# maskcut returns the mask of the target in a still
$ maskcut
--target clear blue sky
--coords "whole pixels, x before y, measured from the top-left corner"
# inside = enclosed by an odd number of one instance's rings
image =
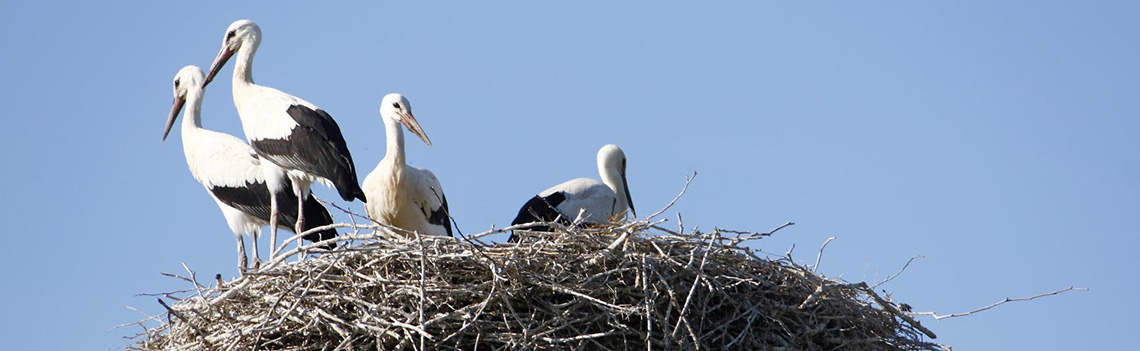
[[[873,281],[894,273],[912,255],[926,255],[884,288],[919,311],[961,312],[1000,300],[1078,286],[1092,290],[1010,305],[969,317],[925,322],[944,342],[962,350],[1035,350],[1114,349],[1140,325],[1137,248],[1140,244],[1140,5],[1132,1],[743,2],[734,4],[589,2],[584,4],[344,3],[263,6],[241,2],[140,2],[136,3],[7,1],[0,5],[3,122],[0,132],[0,180],[8,187],[2,211],[7,250],[0,257],[0,335],[10,350],[120,349],[137,327],[107,332],[112,326],[140,318],[124,304],[159,313],[155,299],[135,295],[187,288],[159,272],[182,273],[182,261],[203,276],[236,274],[233,239],[217,207],[186,169],[178,131],[160,143],[174,75],[183,65],[209,66],[228,24],[243,17],[259,22],[265,37],[255,61],[255,80],[304,98],[331,112],[343,129],[362,179],[382,157],[385,141],[377,106],[384,93],[406,94],[435,147],[409,139],[408,160],[440,177],[459,225],[467,234],[510,223],[519,205],[539,190],[573,177],[597,177],[593,155],[603,143],[619,144],[629,157],[629,186],[639,213],[648,214],[667,204],[693,170],[701,173],[672,213],[681,212],[686,225],[763,231],[792,220],[798,224],[754,245],[779,254],[796,244],[795,258],[810,264],[823,240],[833,235],[820,271],[852,281]],[[207,128],[242,135],[228,86],[232,63],[207,92],[202,118]],[[328,188],[316,186],[318,195],[361,212],[362,204],[341,202]]]

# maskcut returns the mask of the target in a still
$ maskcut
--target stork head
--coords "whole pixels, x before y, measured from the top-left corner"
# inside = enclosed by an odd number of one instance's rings
[[[227,62],[231,56],[244,46],[249,46],[249,50],[255,50],[260,43],[261,35],[261,31],[258,25],[252,21],[244,19],[233,22],[227,29],[223,37],[222,46],[213,63],[208,74],[202,84],[203,87],[211,82],[214,77]]]
[[[428,146],[433,145],[419,124],[412,113],[410,103],[403,95],[396,93],[390,93],[383,98],[380,107],[380,111],[382,118],[389,119],[396,122],[402,123],[407,129],[421,138]]]
[[[625,199],[631,214],[636,218],[636,214],[629,190],[626,174],[626,166],[627,160],[625,155],[621,148],[613,144],[607,144],[598,151],[597,158],[598,167],[605,183],[609,175],[615,175],[620,178],[620,186],[623,190]],[[621,193],[617,196],[623,196]]]
[[[197,100],[201,97],[203,89],[202,84],[204,77],[203,71],[198,67],[193,65],[189,65],[181,69],[176,75],[173,82],[174,99],[171,110],[166,122],[163,137],[164,142],[172,128],[172,127],[188,98]]]

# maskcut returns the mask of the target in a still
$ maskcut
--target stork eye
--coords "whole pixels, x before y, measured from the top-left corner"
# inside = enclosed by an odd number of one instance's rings
[[[180,83],[180,79],[176,79],[174,82],[174,87],[177,88],[179,87]]]
[[[229,31],[226,36],[226,40],[231,39],[236,35],[236,32],[234,31]]]
[[[399,109],[400,109],[400,104],[398,102],[394,102],[392,105],[394,108]]]

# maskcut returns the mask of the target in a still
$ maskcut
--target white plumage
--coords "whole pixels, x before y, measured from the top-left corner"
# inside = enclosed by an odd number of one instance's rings
[[[174,82],[174,102],[166,124],[163,136],[165,140],[184,105],[186,112],[181,128],[184,154],[191,174],[207,189],[220,208],[236,238],[239,255],[239,269],[243,271],[248,267],[247,257],[242,235],[247,233],[253,237],[255,263],[260,261],[256,247],[262,226],[269,224],[270,212],[270,195],[265,179],[266,174],[261,168],[261,161],[251,147],[240,139],[228,134],[220,133],[202,128],[201,119],[204,73],[197,66],[186,66],[177,73]],[[332,223],[331,215],[314,198],[304,203],[304,211],[310,219],[307,229]],[[291,210],[297,202],[297,197],[290,193],[284,192],[278,196],[290,207],[283,213],[285,227],[291,228],[296,219],[296,210]],[[304,237],[312,242],[335,237],[335,230],[326,230]],[[277,173],[278,182],[289,184],[283,173]]]
[[[365,208],[370,218],[380,223],[394,226],[428,235],[452,235],[447,203],[440,183],[433,173],[428,170],[407,166],[404,148],[403,125],[418,136],[430,147],[431,143],[412,113],[410,103],[401,94],[387,94],[382,100],[380,112],[386,131],[387,148],[385,156],[371,173],[366,176],[362,187],[369,198]]]
[[[588,223],[600,223],[626,217],[627,212],[636,217],[626,179],[626,159],[623,151],[614,144],[602,146],[597,155],[597,165],[602,180],[583,178],[574,179],[546,189],[531,199],[521,208],[512,225],[536,222],[551,222],[559,220],[565,223],[577,222]],[[550,231],[549,227],[540,226],[529,229],[539,231]]]
[[[355,198],[365,201],[365,196],[358,184],[355,168],[339,127],[329,114],[309,102],[272,88],[254,84],[252,76],[252,61],[261,40],[261,30],[253,21],[239,20],[229,26],[223,39],[223,44],[203,84],[208,84],[233,54],[237,54],[233,77],[233,97],[247,139],[260,158],[267,161],[262,165],[269,187],[276,193],[287,186],[273,178],[271,174],[284,173],[291,182],[293,193],[301,199],[308,199],[312,181],[321,181],[334,186],[344,200],[351,201]],[[279,199],[274,197],[272,206],[274,215],[270,222],[276,223]],[[298,228],[303,224],[305,213],[297,221]],[[276,244],[276,231],[274,226],[272,240]]]

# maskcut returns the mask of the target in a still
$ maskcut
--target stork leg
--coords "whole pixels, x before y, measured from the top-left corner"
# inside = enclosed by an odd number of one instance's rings
[[[239,274],[241,275],[245,275],[248,265],[245,246],[242,234],[236,235],[237,247],[239,256],[238,260]]]
[[[303,221],[304,223],[304,204],[307,199],[310,195],[310,191],[307,189],[300,189],[298,195],[298,210],[297,220],[295,224],[295,234],[300,235],[304,232],[303,227],[304,229]],[[301,241],[298,241],[299,246]]]
[[[277,233],[279,216],[277,194],[273,193],[270,197],[271,208],[270,221],[270,231],[271,229],[270,238],[271,242],[270,249],[270,260],[274,259],[276,254]]]
[[[303,208],[308,196],[310,195],[308,189],[301,189],[298,195],[298,210],[297,220],[295,224],[295,234],[299,236],[304,232],[303,228],[304,214]],[[303,261],[305,256],[303,253],[298,255],[298,260]],[[302,245],[302,241],[297,239],[297,244],[298,248]]]
[[[254,248],[253,253],[254,261],[252,269],[256,270],[259,269],[261,261],[259,255],[258,245],[259,239],[261,233],[259,228],[252,233],[253,242],[252,243]],[[243,250],[243,257],[245,256]]]
[[[304,232],[303,227],[304,216],[303,213],[303,206],[304,200],[299,201],[298,213],[295,230],[295,233],[299,235]]]

